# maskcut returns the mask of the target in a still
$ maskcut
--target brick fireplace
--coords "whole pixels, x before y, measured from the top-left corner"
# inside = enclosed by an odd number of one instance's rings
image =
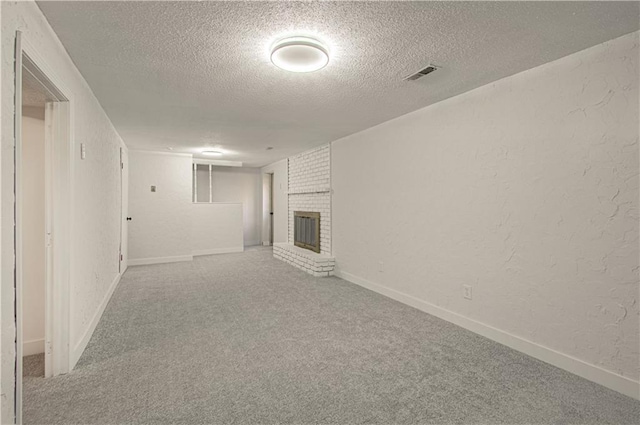
[[[325,276],[332,275],[335,265],[335,261],[331,254],[331,212],[330,145],[322,147],[288,158],[288,204],[289,208],[288,243],[274,244],[274,256],[316,276]],[[318,226],[318,238],[314,243],[314,249],[310,251],[308,244],[296,244],[296,212],[316,216],[318,221],[314,225]],[[307,237],[306,226],[303,234],[297,235]],[[305,226],[311,224],[305,221]]]

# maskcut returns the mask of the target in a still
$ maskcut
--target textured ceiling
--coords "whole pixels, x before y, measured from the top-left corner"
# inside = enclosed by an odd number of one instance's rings
[[[40,7],[129,147],[159,150],[173,147],[176,152],[198,152],[207,146],[221,147],[229,152],[224,159],[241,161],[256,167],[358,131],[482,85],[639,29],[639,3],[631,2],[207,2],[40,2]],[[270,64],[268,50],[273,41],[288,35],[313,35],[330,47],[331,61],[324,70],[308,74],[287,73]],[[417,82],[405,82],[402,78],[431,63],[442,68]]]

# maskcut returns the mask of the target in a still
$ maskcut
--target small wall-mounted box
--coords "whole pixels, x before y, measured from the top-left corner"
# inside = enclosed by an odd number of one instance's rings
[[[156,187],[157,186],[153,185],[151,186],[150,187],[150,191],[152,192],[156,192]]]

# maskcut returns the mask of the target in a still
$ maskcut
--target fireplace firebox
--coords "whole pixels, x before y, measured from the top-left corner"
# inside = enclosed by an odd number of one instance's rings
[[[294,245],[311,250],[317,253],[320,253],[320,212],[312,212],[294,211]]]

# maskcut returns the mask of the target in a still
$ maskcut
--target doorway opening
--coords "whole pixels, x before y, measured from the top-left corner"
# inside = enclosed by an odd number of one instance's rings
[[[41,379],[69,372],[69,295],[71,199],[71,124],[70,101],[55,75],[35,49],[24,40],[19,31],[16,36],[15,85],[15,230],[15,285],[16,331],[15,408],[17,424],[22,422],[22,391],[24,379]]]
[[[131,219],[131,217],[127,217],[128,213],[128,150],[121,146],[120,151],[120,177],[121,193],[121,218],[119,256],[119,273],[123,274],[126,270],[128,266],[128,223]]]
[[[24,360],[23,377],[36,377],[45,375],[45,282],[47,274],[47,237],[50,233],[45,230],[45,206],[46,202],[45,185],[46,174],[45,155],[45,116],[46,104],[56,100],[49,92],[28,70],[23,67],[22,80],[22,117],[21,121],[22,151],[20,168],[22,184],[22,212],[21,217],[22,237],[22,356]]]
[[[273,246],[274,240],[274,173],[264,173],[262,181],[263,183],[262,189],[263,201],[263,206],[262,210],[263,214],[263,221],[262,240],[264,246]]]
[[[269,245],[273,247],[274,239],[274,174],[270,172],[269,185],[269,223],[270,221],[269,230]]]

